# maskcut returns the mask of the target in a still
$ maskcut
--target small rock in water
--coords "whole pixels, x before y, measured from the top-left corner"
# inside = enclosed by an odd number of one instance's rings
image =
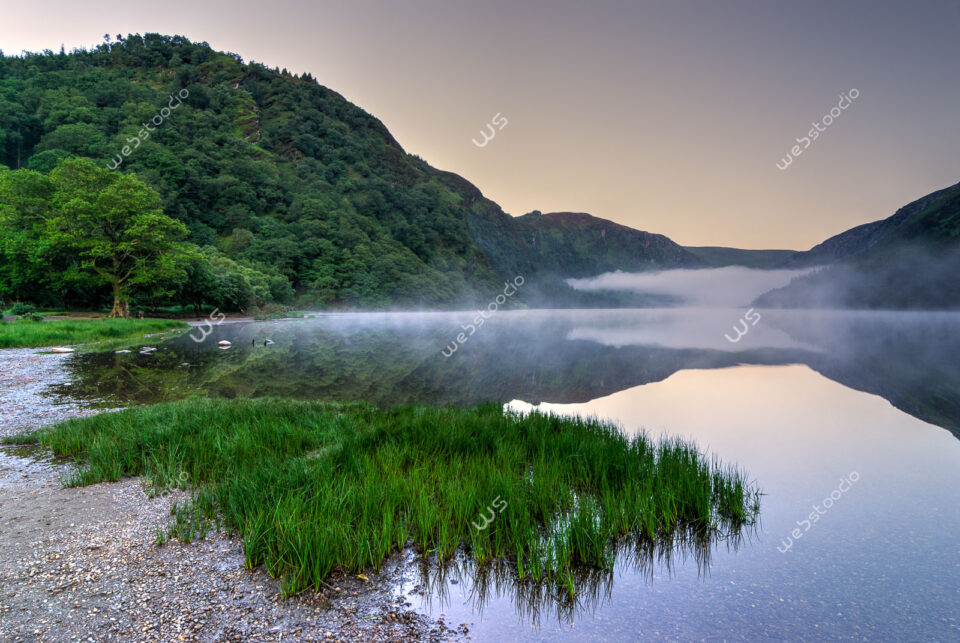
[[[264,341],[264,345],[272,345],[275,343],[271,340],[267,339]]]
[[[53,347],[48,350],[52,353],[72,353],[76,351],[72,348],[60,347]]]
[[[217,343],[221,346],[230,346],[231,344],[231,342],[227,340],[221,340]]]
[[[158,350],[154,347],[144,346],[145,347],[141,347],[140,351],[143,352],[152,352]]]
[[[122,349],[123,350],[118,350],[114,352],[117,354],[124,354],[132,352],[130,350]]]

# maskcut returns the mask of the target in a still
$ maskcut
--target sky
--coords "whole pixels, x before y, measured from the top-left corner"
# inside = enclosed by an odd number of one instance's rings
[[[807,2],[764,0],[505,1],[405,0],[169,2],[47,0],[40,4],[0,0],[0,47],[6,54],[97,45],[105,35],[154,32],[181,35],[293,73],[306,72],[382,120],[404,148],[439,168],[461,174],[514,216],[534,210],[585,212],[643,230],[664,234],[684,245],[804,249],[850,227],[889,216],[901,206],[932,191],[960,182],[960,82],[960,0]],[[498,130],[484,146],[481,133],[498,113]]]

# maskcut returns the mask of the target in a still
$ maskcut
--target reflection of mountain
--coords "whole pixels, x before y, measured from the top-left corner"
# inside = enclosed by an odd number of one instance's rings
[[[948,313],[842,313],[830,316],[828,321],[814,313],[793,313],[774,318],[771,314],[765,315],[796,339],[823,347],[825,352],[810,353],[803,361],[826,377],[852,388],[881,396],[897,408],[917,418],[947,429],[960,439],[960,362],[956,359],[960,352],[960,316]]]
[[[460,320],[452,316],[369,316],[331,317],[315,322],[222,326],[201,346],[185,338],[168,342],[154,355],[83,354],[76,357],[77,380],[68,390],[73,395],[104,400],[108,404],[146,403],[198,394],[228,397],[284,396],[304,399],[365,400],[378,405],[417,403],[469,406],[483,401],[584,402],[629,388],[662,380],[680,370],[725,368],[742,364],[772,365],[800,362],[849,387],[880,395],[902,410],[960,435],[960,365],[948,357],[960,354],[960,315],[845,313],[830,315],[766,313],[754,336],[765,340],[750,345],[750,334],[736,350],[721,338],[716,348],[704,341],[703,318],[692,324],[682,318],[690,312],[673,311],[667,320],[649,313],[620,311],[619,316],[545,313],[494,317],[447,358],[440,352],[460,330]],[[655,325],[684,330],[690,337],[675,336],[655,347],[647,339]],[[729,310],[716,317],[716,338],[729,328]],[[234,341],[234,347],[224,352],[215,347],[221,337]],[[641,329],[634,344],[624,339]],[[277,342],[271,346],[261,345],[266,336]],[[593,339],[570,339],[589,334]],[[606,332],[610,345],[601,340]]]

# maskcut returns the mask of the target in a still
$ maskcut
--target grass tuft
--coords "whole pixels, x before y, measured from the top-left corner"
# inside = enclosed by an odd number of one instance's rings
[[[318,588],[334,569],[357,573],[380,566],[389,554],[410,545],[445,562],[462,548],[481,566],[496,561],[511,565],[517,578],[550,584],[563,593],[573,593],[579,568],[612,569],[617,548],[625,541],[649,544],[673,540],[686,533],[703,537],[736,530],[757,519],[759,493],[738,470],[723,467],[683,440],[652,441],[644,434],[630,440],[613,426],[595,420],[506,412],[496,404],[467,409],[407,406],[382,411],[360,403],[338,404],[266,399],[192,399],[74,419],[20,438],[49,446],[55,454],[73,457],[86,464],[68,484],[83,485],[144,474],[155,488],[170,488],[188,482],[192,498],[175,506],[168,535],[187,542],[223,525],[243,538],[247,567],[263,565],[270,574],[282,578],[285,593]]]

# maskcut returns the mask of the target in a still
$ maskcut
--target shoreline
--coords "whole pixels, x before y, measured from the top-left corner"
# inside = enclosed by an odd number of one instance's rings
[[[0,438],[24,432],[71,418],[98,413],[99,409],[91,409],[75,400],[46,393],[48,387],[68,383],[70,379],[66,365],[73,355],[45,352],[46,348],[5,348],[0,351]]]
[[[416,611],[397,588],[410,579],[411,567],[405,555],[392,556],[369,581],[338,573],[320,594],[309,591],[282,599],[279,580],[271,578],[262,567],[246,571],[240,539],[217,531],[188,545],[175,540],[156,545],[156,530],[168,524],[171,503],[186,497],[182,490],[148,499],[140,477],[76,488],[64,488],[60,478],[73,465],[54,459],[47,448],[0,446],[0,572],[0,638],[13,641],[85,639],[91,635],[99,640],[204,641],[284,640],[299,641],[368,640],[372,641],[449,640],[467,636],[466,624],[453,628]],[[69,382],[67,364],[71,354],[41,354],[31,349],[0,349],[0,437],[17,434],[74,417],[102,412],[61,396],[43,395],[48,385]]]

